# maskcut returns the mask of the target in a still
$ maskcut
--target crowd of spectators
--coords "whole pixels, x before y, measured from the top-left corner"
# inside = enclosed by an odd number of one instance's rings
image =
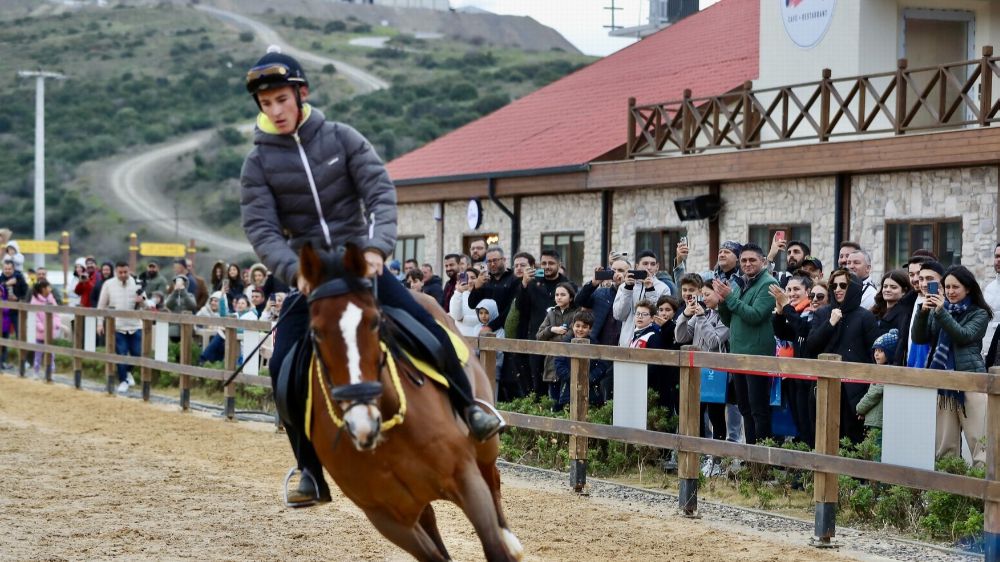
[[[678,243],[676,262],[662,267],[658,256],[648,249],[639,253],[633,263],[625,253],[613,252],[579,288],[567,279],[558,252],[545,249],[538,258],[522,251],[509,260],[503,248],[476,240],[468,255],[450,253],[445,256],[443,280],[435,275],[430,265],[410,260],[394,268],[412,290],[432,295],[455,319],[463,336],[495,331],[509,338],[567,342],[578,336],[596,344],[675,350],[688,343],[706,351],[805,358],[833,352],[849,362],[982,372],[1000,362],[997,325],[1000,321],[1000,279],[991,280],[983,289],[968,268],[959,265],[944,267],[929,250],[917,250],[904,268],[873,275],[871,254],[854,241],[840,244],[837,264],[827,271],[805,241],[788,240],[779,232],[767,251],[754,244],[731,240],[721,243],[713,268],[702,272],[687,272],[687,242]],[[792,439],[815,446],[816,382],[802,378],[745,374],[724,374],[723,399],[702,403],[703,436],[752,443],[768,439]],[[563,357],[508,354],[497,369],[498,400],[549,395],[558,410],[568,405],[569,362]],[[940,390],[937,415],[937,455],[960,454],[963,435],[976,463],[984,461],[985,396]],[[841,436],[857,442],[882,425],[882,386],[851,382],[842,384]],[[676,414],[679,410],[677,368],[649,365],[649,388],[656,391],[659,405]],[[591,403],[599,405],[613,397],[614,366],[611,362],[592,360],[590,367]],[[703,469],[708,475],[718,473],[718,460],[707,459]],[[1000,245],[996,247],[994,272],[1000,275]],[[774,268],[781,253],[785,266],[780,272]]]

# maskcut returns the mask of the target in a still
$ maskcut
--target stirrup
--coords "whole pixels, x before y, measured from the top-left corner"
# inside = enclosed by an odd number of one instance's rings
[[[305,472],[297,467],[293,467],[288,473],[284,481],[284,503],[286,507],[298,508],[299,507],[308,507],[316,504],[319,500],[319,493],[318,484],[315,478],[310,474]],[[289,500],[289,483],[291,479],[297,472],[302,474],[301,478],[308,478],[312,481],[314,490],[316,495],[310,499],[293,502]]]

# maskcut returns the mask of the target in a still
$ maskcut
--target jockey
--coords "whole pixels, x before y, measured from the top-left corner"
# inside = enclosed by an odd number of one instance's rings
[[[306,103],[311,91],[301,64],[273,46],[247,73],[246,87],[260,109],[254,135],[254,147],[246,158],[241,173],[241,204],[243,228],[257,255],[273,274],[294,289],[282,309],[269,368],[274,386],[289,349],[309,332],[310,315],[306,298],[296,298],[294,293],[308,293],[312,288],[298,275],[298,250],[309,240],[324,240],[330,249],[352,242],[362,249],[369,267],[369,276],[376,278],[378,301],[406,311],[434,334],[446,352],[445,362],[451,403],[464,419],[473,437],[483,442],[499,431],[501,420],[474,402],[470,383],[445,331],[384,266],[385,257],[394,250],[397,232],[396,190],[378,154],[360,133],[346,124],[326,120],[322,112]],[[297,490],[285,492],[288,505],[304,506],[331,499],[320,462],[312,446],[305,439],[303,428],[284,422],[302,474]]]

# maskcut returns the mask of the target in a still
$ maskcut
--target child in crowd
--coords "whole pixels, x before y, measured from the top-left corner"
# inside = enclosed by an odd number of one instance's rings
[[[33,287],[30,303],[38,305],[57,305],[56,301],[52,293],[52,288],[50,284],[47,280],[43,279],[36,282]],[[44,312],[36,312],[35,339],[36,343],[45,344],[46,320]],[[52,314],[53,324],[52,338],[57,338],[61,329],[61,321],[58,314]],[[39,376],[43,353],[39,352],[35,352],[33,366],[34,374],[36,378]],[[55,369],[55,356],[50,356],[52,368]]]
[[[479,325],[477,334],[469,334],[477,336],[484,334],[493,333],[489,327],[489,323],[499,316],[498,307],[494,299],[483,299],[479,303],[476,309]],[[495,377],[497,384],[495,388],[499,388],[499,382],[504,359],[504,352],[498,352],[496,359],[496,368]],[[500,328],[494,335],[498,338],[505,338],[505,328]],[[477,349],[476,354],[480,355]]]
[[[562,341],[570,331],[570,326],[578,309],[574,303],[576,291],[574,286],[568,282],[561,282],[556,285],[554,292],[555,305],[547,310],[545,318],[539,327],[536,336],[537,341]],[[554,356],[546,355],[544,361],[544,368],[542,379],[548,385],[548,393],[553,402],[558,402],[558,383],[554,363]]]
[[[859,420],[863,419],[866,432],[877,430],[878,442],[881,447],[881,434],[883,410],[883,384],[873,383],[865,394],[857,404],[856,411]],[[899,332],[895,328],[875,340],[872,349],[873,358],[876,365],[890,365],[895,354],[899,339]]]
[[[656,307],[650,300],[643,300],[635,305],[635,326],[629,347],[636,348],[646,348],[651,337],[658,332],[658,327],[653,321],[653,317]]]
[[[557,398],[553,407],[553,411],[559,411],[564,409],[568,406],[570,399],[571,367],[569,358],[565,356],[559,356],[554,359],[554,366],[556,374]],[[594,315],[590,312],[585,310],[577,313],[574,319],[571,333],[565,335],[563,341],[570,342],[574,339],[589,339],[594,323]],[[595,385],[601,381],[590,378],[589,384],[591,401],[596,397]],[[596,366],[597,360],[591,360],[589,374],[594,375],[598,373]]]

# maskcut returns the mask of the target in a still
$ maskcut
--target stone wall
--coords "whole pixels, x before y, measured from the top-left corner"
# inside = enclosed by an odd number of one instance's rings
[[[415,256],[420,263],[428,262],[434,265],[435,272],[440,272],[440,266],[434,257],[438,252],[437,223],[434,218],[436,203],[422,203],[418,204],[411,204],[399,205],[397,213],[398,226],[397,237],[407,237],[424,236],[424,256]],[[393,256],[400,259],[400,256]]]
[[[680,188],[649,188],[615,191],[613,197],[612,230],[610,243],[612,251],[627,251],[634,260],[636,236],[637,230],[666,229],[686,229],[691,252],[688,267],[693,271],[702,271],[709,267],[708,246],[708,220],[681,221],[678,217],[673,203],[675,199],[707,194],[708,186],[695,186]],[[659,268],[667,269],[667,264],[661,263]]]
[[[601,232],[601,193],[578,193],[573,194],[550,196],[523,197],[521,204],[521,250],[531,253],[537,259],[540,255],[542,234],[550,234],[584,232],[583,278],[591,278],[593,267],[604,262],[600,254]]]
[[[822,261],[826,271],[833,271],[830,266],[834,253],[833,247],[835,196],[835,177],[807,178],[731,183],[723,184],[721,188],[723,210],[720,216],[720,244],[727,240],[736,240],[745,243],[748,239],[750,226],[777,225],[811,225],[811,253]],[[770,247],[764,247],[765,254]]]
[[[853,176],[851,182],[851,206],[850,237],[872,252],[874,273],[881,274],[885,266],[885,222],[894,220],[939,219],[962,219],[962,262],[981,280],[992,276],[992,254],[997,241],[996,224],[996,213],[998,186],[998,169],[991,167],[960,168]]]

